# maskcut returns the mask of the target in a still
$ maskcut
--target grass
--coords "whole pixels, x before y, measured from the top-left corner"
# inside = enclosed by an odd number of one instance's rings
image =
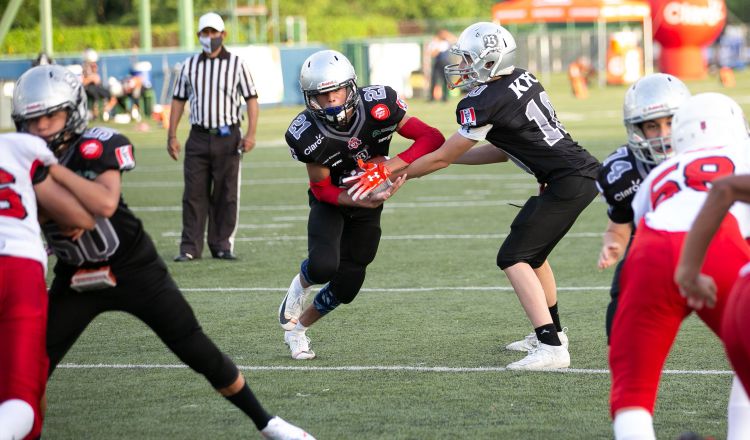
[[[598,200],[590,206],[549,258],[561,288],[559,299],[562,321],[569,329],[573,372],[561,373],[517,373],[499,369],[521,357],[501,347],[527,334],[531,329],[505,276],[494,264],[496,252],[517,210],[507,202],[523,201],[537,189],[534,180],[509,163],[476,167],[454,166],[428,177],[408,182],[386,206],[383,217],[383,238],[376,261],[369,267],[364,289],[352,305],[341,307],[308,331],[319,358],[305,363],[291,360],[275,316],[280,299],[306,253],[306,174],[303,165],[292,160],[283,141],[283,133],[299,108],[262,108],[257,149],[243,159],[242,212],[236,247],[238,263],[206,259],[186,264],[172,263],[181,229],[182,164],[171,161],[165,151],[166,133],[154,126],[148,133],[117,125],[136,145],[137,169],[124,176],[123,196],[145,225],[209,336],[243,368],[248,381],[267,409],[309,430],[319,439],[385,439],[612,438],[608,408],[609,383],[604,318],[612,272],[595,269],[601,234],[606,224],[605,205]],[[257,438],[252,423],[228,403],[214,394],[206,380],[184,367],[142,323],[123,313],[109,313],[96,318],[49,381],[46,439],[156,439]],[[673,438],[687,429],[722,438],[726,431],[726,405],[731,378],[729,374],[665,374],[654,421],[659,438]],[[595,88],[586,102],[573,100],[564,77],[555,76],[546,85],[563,123],[578,141],[601,160],[625,141],[620,111],[625,87]],[[729,370],[720,343],[698,319],[687,319],[665,368],[673,370]],[[449,134],[455,130],[455,102],[429,104],[413,99],[408,111]],[[750,111],[750,73],[738,72],[736,89],[726,91]],[[688,84],[692,91],[720,91],[718,79]],[[396,136],[391,152],[402,151],[407,141]],[[187,123],[183,119],[180,138],[185,139]]]

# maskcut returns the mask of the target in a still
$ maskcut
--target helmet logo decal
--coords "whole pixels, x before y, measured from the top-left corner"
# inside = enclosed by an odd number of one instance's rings
[[[381,121],[388,119],[390,116],[390,111],[388,107],[384,104],[378,104],[372,108],[370,112],[374,119]]]
[[[498,47],[499,45],[499,39],[497,35],[495,34],[488,34],[483,36],[483,43],[485,48],[491,48]]]
[[[80,152],[83,157],[88,160],[95,160],[101,157],[103,150],[103,146],[101,142],[92,138],[91,140],[87,140],[81,143],[79,147]]]
[[[361,146],[362,142],[363,141],[355,137],[353,137],[349,139],[348,144],[348,148],[351,150],[355,150]]]
[[[706,121],[701,121],[700,123],[700,127],[703,132],[705,132],[707,127]]]

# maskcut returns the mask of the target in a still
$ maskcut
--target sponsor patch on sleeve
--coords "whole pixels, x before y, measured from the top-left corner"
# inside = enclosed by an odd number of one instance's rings
[[[475,111],[473,107],[462,109],[460,111],[460,125],[465,126],[476,126],[476,118]]]
[[[388,119],[390,116],[390,111],[388,107],[384,104],[376,104],[371,110],[371,114],[374,119],[381,121]]]
[[[399,95],[396,102],[398,106],[399,107],[403,110],[406,111],[408,107],[408,106],[405,100]]]
[[[83,158],[87,160],[95,160],[101,157],[103,150],[103,145],[99,140],[95,139],[89,139],[82,142],[79,146],[79,150]]]
[[[120,170],[129,170],[135,168],[135,162],[132,145],[130,144],[116,148],[115,153],[118,164]]]

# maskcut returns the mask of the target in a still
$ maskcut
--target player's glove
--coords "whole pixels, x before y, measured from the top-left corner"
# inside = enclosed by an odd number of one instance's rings
[[[392,186],[392,182],[387,178],[391,175],[391,171],[382,163],[378,163],[364,162],[360,159],[357,160],[358,166],[364,171],[356,176],[347,177],[342,180],[344,184],[355,181],[357,182],[346,191],[354,201],[364,199],[371,194],[375,194],[386,190]]]

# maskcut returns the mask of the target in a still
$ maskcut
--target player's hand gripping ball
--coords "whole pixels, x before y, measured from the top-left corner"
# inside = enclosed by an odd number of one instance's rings
[[[389,178],[391,172],[383,162],[388,158],[378,156],[367,162],[358,159],[357,163],[362,172],[350,177],[343,179],[344,184],[355,182],[347,191],[354,201],[358,200],[363,200],[372,195],[388,190],[393,185]]]

